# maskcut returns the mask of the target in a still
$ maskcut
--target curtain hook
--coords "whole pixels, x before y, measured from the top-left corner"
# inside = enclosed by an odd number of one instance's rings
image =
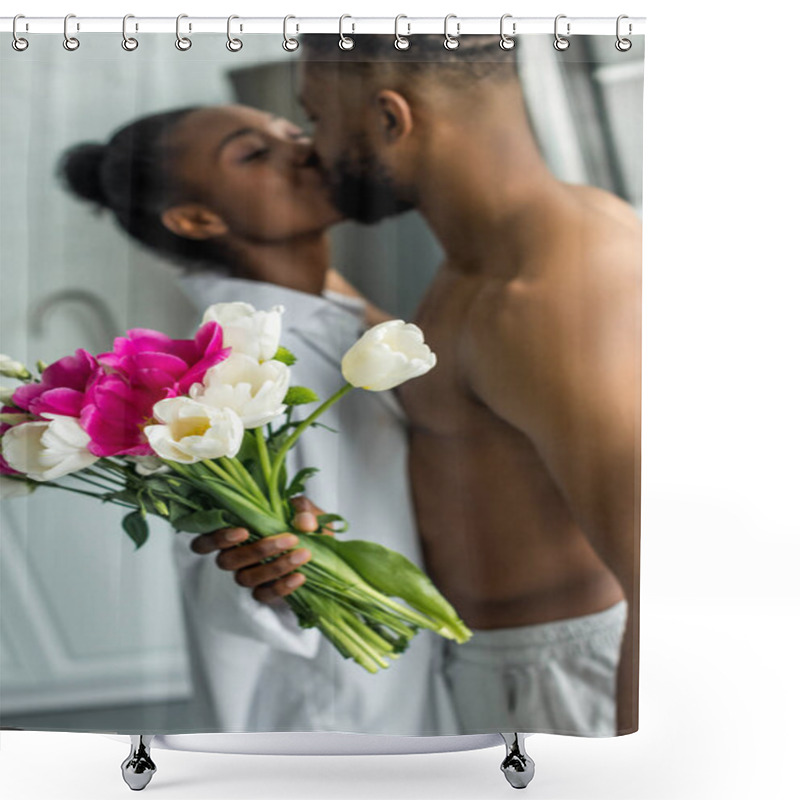
[[[238,15],[232,15],[228,17],[227,26],[227,38],[226,47],[231,52],[237,52],[241,50],[243,46],[243,43],[241,39],[232,37],[231,30],[231,23],[233,19],[239,19]],[[242,30],[242,26],[240,24],[240,31]]]
[[[570,43],[568,39],[560,35],[558,29],[559,20],[568,18],[565,14],[560,14],[555,17],[554,28],[554,33],[555,37],[554,44],[554,48],[559,51],[564,51],[569,47]],[[571,27],[570,22],[567,22],[567,36],[569,36],[571,32]]]
[[[515,45],[515,41],[512,37],[516,35],[516,22],[512,22],[512,34],[509,35],[504,32],[504,24],[506,19],[512,18],[513,15],[509,14],[505,14],[501,17],[500,24],[500,40],[499,45],[502,50],[509,50],[513,49]]]
[[[179,14],[176,19],[176,39],[175,44],[176,48],[182,51],[186,51],[192,46],[192,42],[190,38],[181,35],[180,26],[181,19],[188,18],[188,14]],[[189,31],[191,31],[191,23],[189,23]]]
[[[80,45],[79,40],[75,37],[69,35],[68,28],[68,20],[77,16],[74,14],[67,14],[64,19],[64,39],[63,46],[67,51],[76,51]],[[76,30],[80,30],[78,22],[76,24]]]
[[[289,38],[287,29],[289,20],[296,20],[297,18],[291,15],[288,15],[284,18],[283,33],[284,40],[282,44],[284,50],[291,52],[297,50],[300,44],[296,38]],[[295,35],[299,34],[299,24],[295,22]]]
[[[343,31],[343,24],[345,19],[353,19],[348,13],[340,17],[339,30],[340,39],[339,44],[340,49],[345,50],[352,50],[355,43],[351,37],[344,36]],[[351,22],[352,28],[351,33],[355,33],[355,24]]]
[[[632,48],[632,41],[628,38],[623,38],[620,33],[621,27],[621,21],[624,19],[630,20],[627,15],[621,15],[617,18],[616,27],[616,39],[615,46],[618,51],[622,52],[626,52]],[[632,25],[629,20],[628,25],[628,36],[632,35]]]
[[[12,45],[13,49],[18,52],[22,52],[28,48],[29,44],[28,40],[19,36],[17,29],[17,20],[26,18],[23,14],[18,14],[13,18],[12,29],[12,36],[13,34]],[[26,24],[26,31],[27,29],[27,22]]]
[[[458,36],[460,36],[460,22],[456,21],[456,32],[455,37],[448,32],[448,23],[450,19],[457,19],[457,15],[453,14],[449,14],[445,17],[444,26],[444,40],[443,45],[445,49],[452,50],[457,49],[459,45]]]
[[[410,22],[407,22],[407,31],[406,36],[401,36],[399,32],[399,21],[402,19],[409,19],[406,15],[402,14],[395,17],[395,40],[394,45],[397,50],[406,51],[410,46],[410,42],[408,38],[411,34]]]
[[[129,52],[136,50],[139,44],[138,39],[128,36],[127,31],[127,21],[134,18],[134,15],[130,14],[126,14],[123,18],[122,25],[122,41],[121,45],[123,49]],[[136,23],[135,27],[138,32],[138,23]]]

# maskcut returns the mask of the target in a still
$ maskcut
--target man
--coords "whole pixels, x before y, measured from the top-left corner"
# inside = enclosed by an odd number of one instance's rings
[[[476,635],[468,644],[448,648],[446,667],[465,733],[531,730],[591,735],[629,733],[637,729],[638,541],[639,537],[641,225],[624,202],[599,189],[563,184],[550,173],[536,149],[512,52],[500,50],[496,37],[464,36],[457,51],[446,51],[439,36],[413,36],[411,51],[398,53],[390,36],[358,36],[353,52],[340,52],[336,36],[305,36],[301,100],[315,128],[314,145],[337,207],[347,216],[366,223],[416,207],[444,247],[445,260],[423,300],[416,318],[439,362],[426,378],[403,386],[399,394],[411,423],[410,465],[413,494],[427,572]]]

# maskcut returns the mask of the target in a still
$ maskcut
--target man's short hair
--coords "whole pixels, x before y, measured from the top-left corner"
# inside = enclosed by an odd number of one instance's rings
[[[499,36],[479,35],[465,35],[459,38],[459,45],[454,51],[443,47],[443,35],[421,34],[409,36],[410,47],[401,51],[394,47],[395,38],[394,34],[350,34],[356,44],[349,51],[339,48],[339,36],[335,34],[301,34],[301,51],[306,62],[333,62],[350,65],[354,71],[392,74],[406,78],[438,79],[459,85],[485,80],[506,80],[518,77],[516,53],[517,47],[507,51],[499,47]]]

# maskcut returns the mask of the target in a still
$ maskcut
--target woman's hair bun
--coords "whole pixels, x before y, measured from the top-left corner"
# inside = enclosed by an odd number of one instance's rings
[[[102,184],[102,165],[107,152],[107,146],[99,143],[83,143],[71,147],[62,154],[57,172],[69,191],[81,198],[103,205],[107,205],[107,197]]]

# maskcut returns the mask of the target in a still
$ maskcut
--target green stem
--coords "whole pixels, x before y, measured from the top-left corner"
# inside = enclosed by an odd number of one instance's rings
[[[279,498],[277,483],[281,467],[288,452],[303,432],[319,417],[354,387],[347,383],[322,404],[308,417],[302,421],[277,453],[272,464],[272,472],[268,484],[270,498],[273,503],[273,511],[280,516],[284,523],[283,511],[279,503],[275,506],[275,498]]]
[[[239,485],[238,478],[233,478],[227,471],[223,469],[213,461],[209,459],[203,459],[201,462],[204,466],[213,472],[223,480],[233,485],[238,489],[243,488]]]
[[[119,489],[125,487],[115,486],[112,488],[108,486],[79,473],[73,473],[64,477],[70,477],[84,482],[101,489],[106,493],[119,491]]]
[[[271,507],[272,511],[282,519],[284,519],[281,499],[277,491],[277,478],[279,467],[275,470],[270,462],[265,438],[262,431],[255,431],[256,443],[259,460],[264,481],[269,495],[268,500]],[[276,478],[273,483],[272,477],[274,471]]]
[[[249,491],[253,498],[260,501],[264,499],[263,494],[260,488],[253,478],[241,462],[236,458],[231,458],[223,457],[222,462],[231,470],[233,474],[236,474]]]
[[[86,468],[81,472],[92,476],[99,480],[103,480],[112,485],[115,489],[126,488],[126,483],[120,480],[115,477],[116,473],[106,474],[107,473],[97,471],[91,468]]]
[[[102,495],[70,487],[55,483],[45,482],[43,485],[61,489],[75,493],[87,496],[117,505],[130,509],[136,509],[139,507],[114,499],[107,499]]]

